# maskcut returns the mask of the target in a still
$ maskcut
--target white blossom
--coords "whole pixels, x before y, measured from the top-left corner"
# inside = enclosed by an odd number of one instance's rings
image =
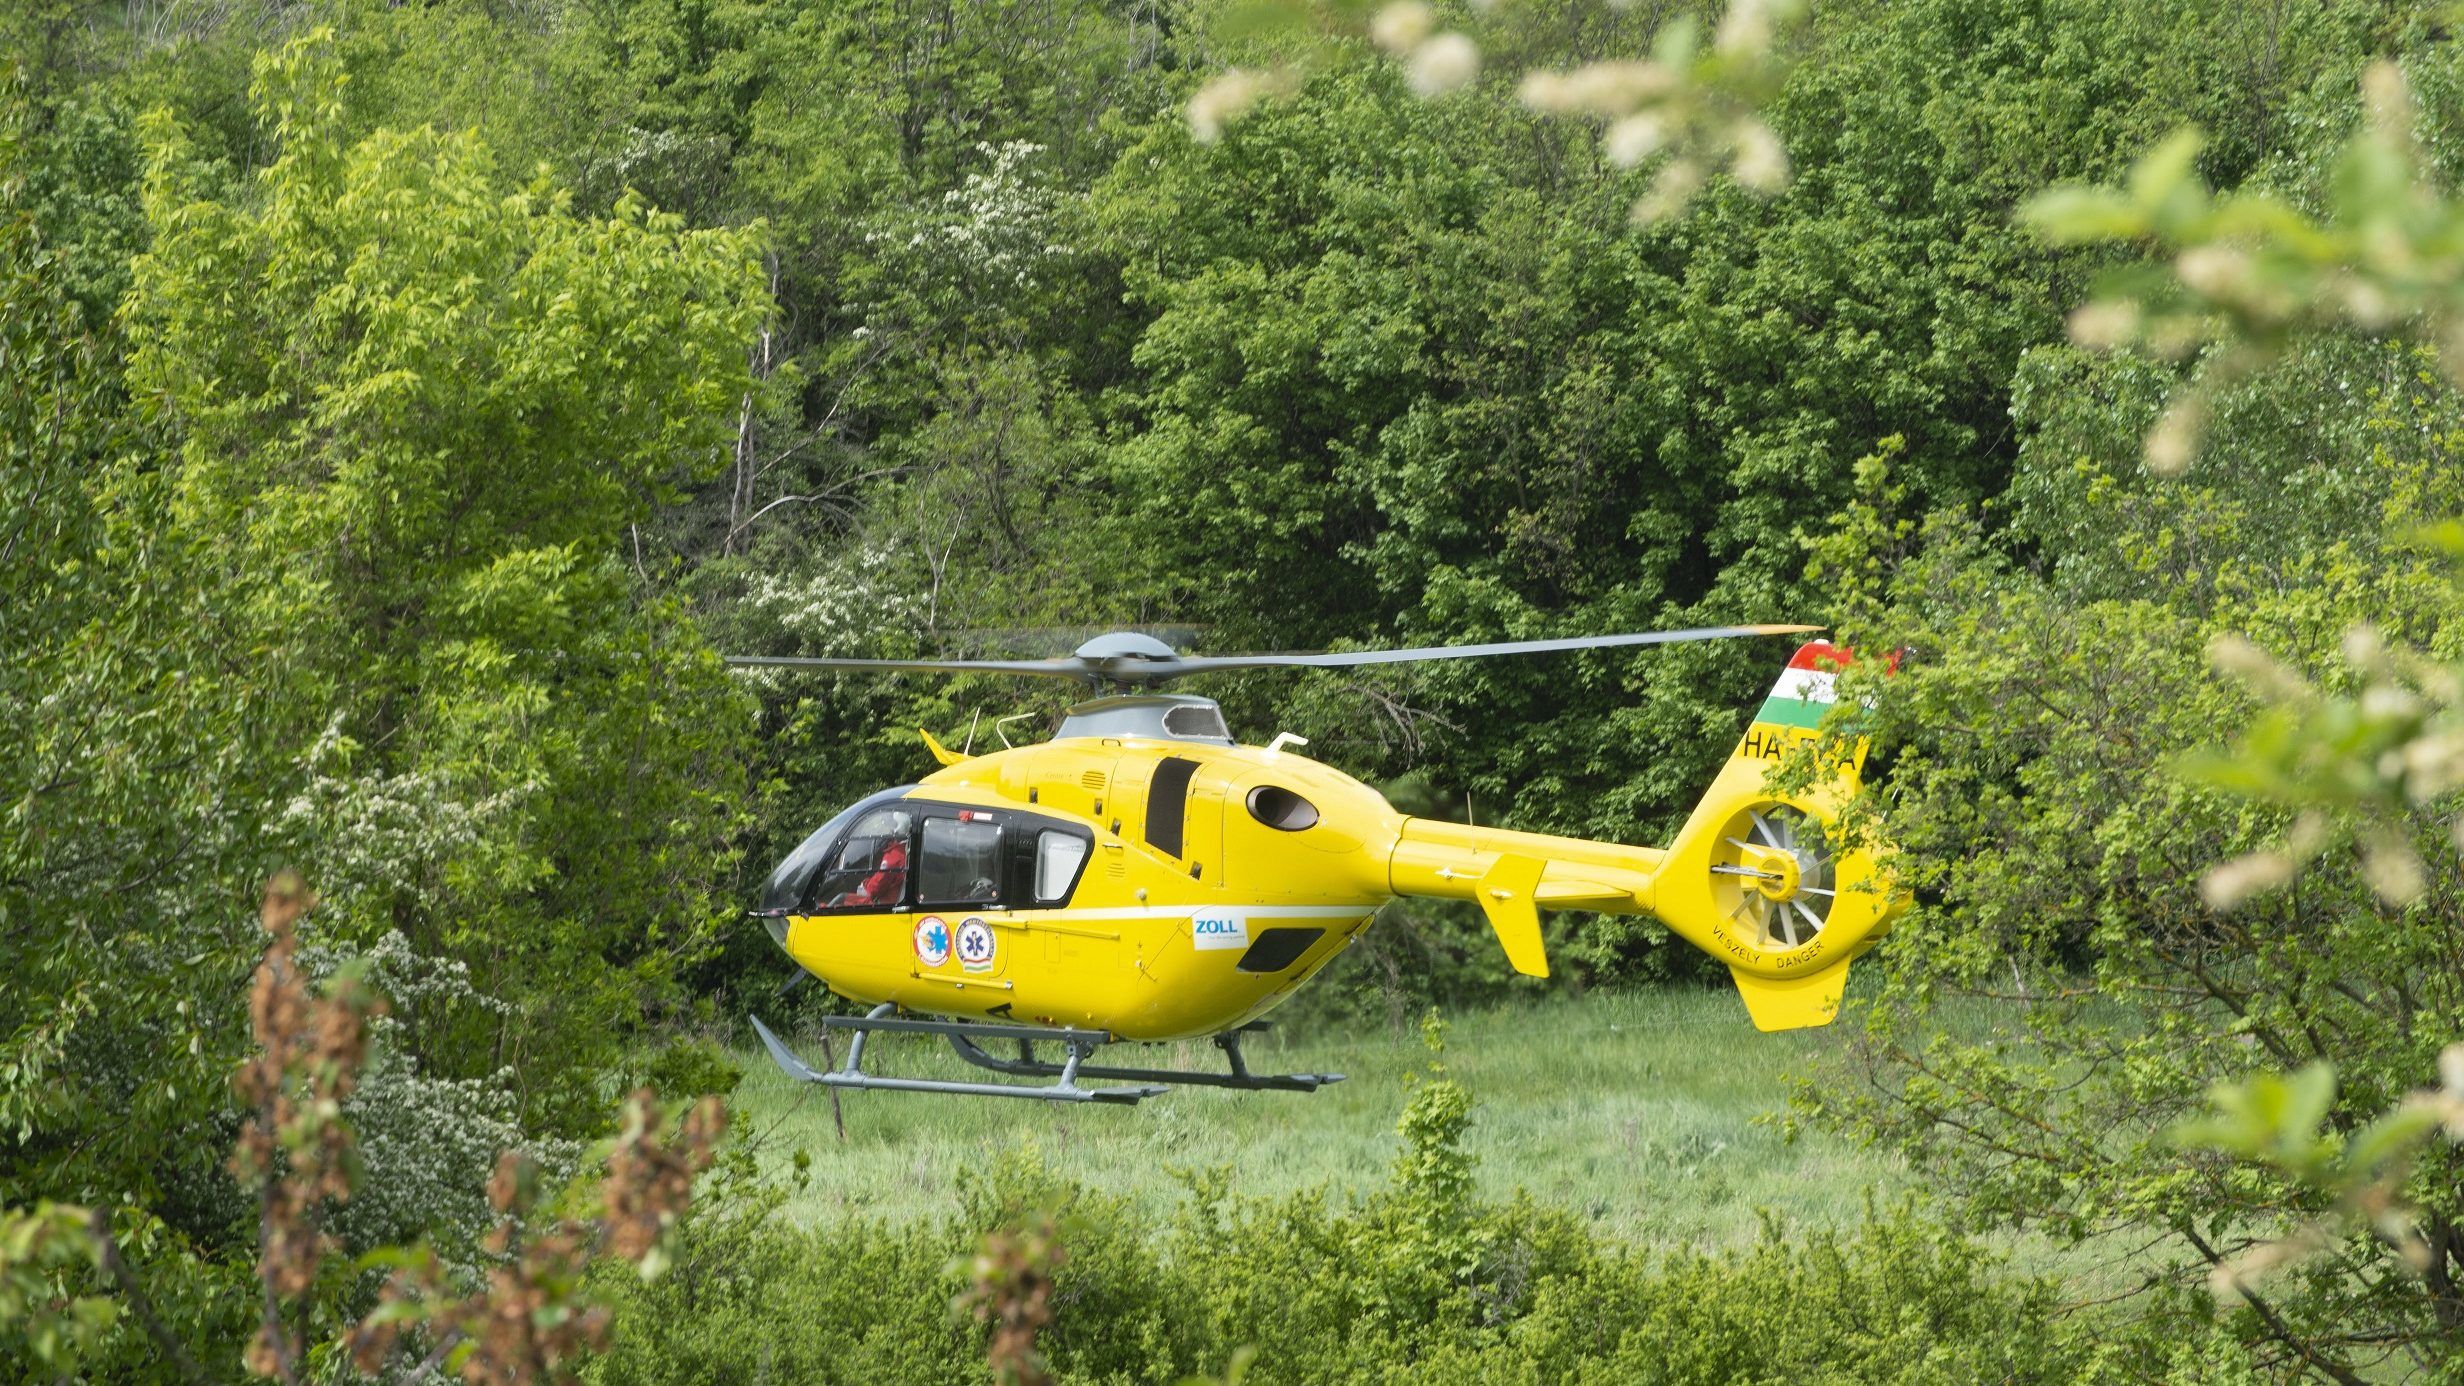
[[[1209,81],[1187,102],[1186,113],[1193,135],[1200,143],[1211,144],[1220,139],[1225,126],[1248,110],[1269,93],[1271,83],[1262,74],[1232,67]]]
[[[1413,53],[1407,65],[1408,80],[1416,92],[1424,96],[1435,96],[1459,89],[1475,79],[1480,67],[1480,52],[1471,39],[1461,33],[1450,32],[1437,35],[1419,46]]]
[[[1400,57],[1410,54],[1431,34],[1435,23],[1435,12],[1421,0],[1395,0],[1382,8],[1371,21],[1369,31],[1372,41],[1390,54]]]
[[[518,1151],[536,1163],[550,1184],[570,1178],[584,1153],[577,1142],[533,1135],[519,1124],[516,1074],[508,1067],[484,1078],[446,1079],[423,1072],[413,1051],[413,1038],[421,1027],[437,1027],[478,1014],[511,1019],[515,1008],[476,989],[465,962],[419,956],[401,932],[390,931],[358,958],[328,945],[303,947],[299,960],[305,974],[321,980],[355,959],[367,986],[387,999],[389,1011],[373,1021],[368,1062],[342,1111],[356,1138],[363,1173],[350,1199],[332,1209],[333,1227],[354,1248],[429,1240],[458,1272],[469,1278],[480,1270],[475,1242],[496,1220],[486,1201],[487,1182],[501,1152]]]
[[[924,214],[919,225],[908,222],[866,233],[867,243],[898,246],[933,260],[926,272],[967,285],[991,283],[1015,289],[1036,283],[1046,262],[1072,253],[1054,233],[1065,195],[1036,164],[1045,147],[1031,142],[1013,141],[998,145],[979,143],[976,148],[987,164],[941,195],[937,208]]]
[[[356,746],[342,733],[340,717],[330,722],[305,756],[306,781],[274,819],[276,833],[299,848],[301,859],[317,862],[317,886],[327,918],[348,917],[363,908],[386,909],[397,892],[430,890],[449,869],[473,876],[519,873],[524,850],[519,826],[522,813],[545,786],[530,776],[499,785],[468,784],[441,770],[422,770],[393,775],[352,773],[348,767]]]

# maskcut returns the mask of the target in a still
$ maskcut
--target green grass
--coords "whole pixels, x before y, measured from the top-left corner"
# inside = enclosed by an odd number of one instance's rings
[[[1773,1117],[1784,1110],[1789,1082],[1846,1042],[1837,1030],[1758,1035],[1733,992],[1724,989],[1562,997],[1451,1016],[1444,1063],[1479,1103],[1470,1138],[1484,1193],[1502,1199],[1518,1189],[1587,1218],[1601,1234],[1638,1245],[1741,1246],[1756,1239],[1759,1208],[1811,1223],[1848,1223],[1862,1215],[1868,1191],[1889,1197],[1909,1184],[1898,1160],[1815,1131],[1788,1142]],[[847,1141],[836,1139],[826,1090],[790,1082],[758,1050],[740,1051],[739,1130],[756,1138],[762,1164],[776,1170],[800,1147],[814,1160],[810,1185],[786,1213],[806,1222],[857,1213],[899,1222],[948,1212],[959,1173],[1031,1146],[1058,1172],[1165,1212],[1181,1194],[1172,1170],[1230,1166],[1237,1191],[1263,1197],[1319,1185],[1359,1192],[1383,1182],[1397,1147],[1394,1125],[1430,1055],[1418,1036],[1370,1025],[1357,1031],[1251,1035],[1247,1054],[1255,1071],[1343,1071],[1349,1079],[1314,1093],[1231,1093],[1189,1088],[1128,1108],[902,1093],[842,1093]],[[981,1079],[933,1037],[875,1036],[866,1067],[885,1074]],[[1199,1042],[1112,1050],[1114,1063],[1209,1068],[1219,1056]],[[819,1045],[803,1034],[790,1040],[818,1067]]]

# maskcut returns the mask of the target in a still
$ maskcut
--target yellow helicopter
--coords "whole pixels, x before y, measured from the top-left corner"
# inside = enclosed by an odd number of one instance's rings
[[[1388,900],[1406,896],[1476,901],[1518,973],[1547,976],[1540,909],[1650,915],[1728,966],[1756,1027],[1768,1031],[1828,1024],[1840,1004],[1849,963],[1883,936],[1899,908],[1870,848],[1835,849],[1821,830],[1858,789],[1863,742],[1802,793],[1767,791],[1766,772],[1795,742],[1813,739],[1850,653],[1819,639],[1801,646],[1670,847],[1637,847],[1406,817],[1369,785],[1288,749],[1307,742],[1286,732],[1262,747],[1236,743],[1216,702],[1157,690],[1189,674],[1273,667],[1341,667],[1810,632],[1818,627],[1759,625],[1418,649],[1209,657],[1185,656],[1147,634],[1109,633],[1050,660],[883,660],[737,656],[733,665],[876,671],[993,671],[1081,679],[1103,695],[1069,708],[1051,740],[968,756],[921,735],[942,768],[920,782],[868,796],[813,833],[770,875],[756,916],[797,965],[872,1012],[824,1022],[855,1033],[844,1066],[816,1071],[755,1017],[753,1025],[775,1061],[795,1079],[841,1087],[1132,1103],[1179,1084],[1307,1092],[1342,1075],[1250,1073],[1238,1039],[1358,937]],[[941,1081],[876,1075],[862,1068],[867,1035],[901,1031],[940,1034],[970,1064],[1026,1083]],[[1117,1067],[1090,1062],[1104,1044],[1211,1037],[1228,1060],[1224,1073]],[[1015,1043],[1015,1059],[985,1049],[986,1042]]]

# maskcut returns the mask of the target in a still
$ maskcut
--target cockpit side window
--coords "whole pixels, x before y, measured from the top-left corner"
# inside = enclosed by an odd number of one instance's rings
[[[956,817],[929,817],[923,822],[918,900],[924,906],[984,905],[999,906],[1002,895],[1001,827],[988,812],[962,810]]]
[[[1075,832],[1049,828],[1037,834],[1031,889],[1034,903],[1043,906],[1067,905],[1089,853],[1090,840]]]
[[[812,908],[828,911],[886,912],[907,904],[914,819],[913,813],[902,807],[877,810],[859,819],[836,848],[812,896]]]

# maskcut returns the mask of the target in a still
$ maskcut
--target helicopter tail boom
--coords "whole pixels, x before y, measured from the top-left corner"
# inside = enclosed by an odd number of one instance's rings
[[[1663,850],[1417,819],[1405,819],[1389,859],[1389,885],[1395,895],[1472,900],[1480,905],[1518,973],[1549,975],[1538,915],[1541,909],[1579,909],[1615,914],[1648,914],[1729,967],[1754,1024],[1766,1031],[1828,1024],[1839,1008],[1849,962],[1879,939],[1897,910],[1874,847],[1835,840],[1840,813],[1859,792],[1865,743],[1823,741],[1819,728],[1835,701],[1836,674],[1850,663],[1850,652],[1819,640],[1800,648],[1669,849]],[[1772,770],[1808,746],[1816,759],[1801,787],[1768,788]]]
[[[1390,886],[1395,895],[1472,900],[1481,906],[1512,966],[1522,974],[1539,977],[1550,975],[1538,919],[1538,909],[1587,909],[1618,914],[1648,911],[1652,875],[1664,855],[1660,850],[1414,818],[1405,821],[1389,863]]]

